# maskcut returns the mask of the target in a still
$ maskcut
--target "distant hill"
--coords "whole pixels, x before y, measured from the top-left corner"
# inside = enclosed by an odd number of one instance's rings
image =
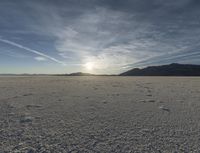
[[[120,76],[200,76],[200,65],[183,64],[171,63],[173,64],[157,66],[152,66],[144,68],[143,69],[135,68],[126,72],[120,74]]]
[[[86,73],[80,72],[74,72],[76,73],[64,74],[58,74],[55,76],[95,76],[95,74]]]
[[[77,73],[63,74],[0,74],[0,76],[95,76],[95,74],[85,73],[79,72],[75,72]]]
[[[66,74],[69,76],[94,76],[94,74],[87,73],[79,72],[75,72],[77,73]]]
[[[118,76],[116,75],[112,75],[114,74],[109,75],[107,74],[94,74],[88,73],[78,72],[74,72],[76,73],[64,74],[59,74],[56,76]]]

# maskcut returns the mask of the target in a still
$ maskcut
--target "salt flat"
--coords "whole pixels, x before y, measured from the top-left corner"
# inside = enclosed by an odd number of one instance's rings
[[[97,77],[0,77],[0,153],[15,152],[27,152],[31,153],[38,152],[48,153],[67,152],[109,153],[113,152],[122,153],[128,153],[153,152],[157,153],[186,152],[200,152],[200,77],[103,77]]]

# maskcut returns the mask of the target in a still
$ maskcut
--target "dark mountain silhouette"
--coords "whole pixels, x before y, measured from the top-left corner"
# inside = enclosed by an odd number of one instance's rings
[[[135,68],[126,72],[120,74],[120,76],[200,76],[200,65],[183,64],[171,63],[173,64],[157,66],[152,66],[144,68],[143,69]]]

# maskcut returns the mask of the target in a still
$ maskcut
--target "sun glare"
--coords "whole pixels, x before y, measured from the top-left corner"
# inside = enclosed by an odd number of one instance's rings
[[[92,71],[94,67],[94,63],[90,62],[89,62],[84,65],[86,69],[91,71],[91,69]]]

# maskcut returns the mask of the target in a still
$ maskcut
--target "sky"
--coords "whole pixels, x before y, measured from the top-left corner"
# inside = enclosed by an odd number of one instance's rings
[[[46,73],[51,74],[81,72],[79,71],[100,74],[117,74],[126,71],[135,67],[143,67],[151,65],[158,65],[174,63],[200,64],[200,0],[0,0],[0,73]]]

